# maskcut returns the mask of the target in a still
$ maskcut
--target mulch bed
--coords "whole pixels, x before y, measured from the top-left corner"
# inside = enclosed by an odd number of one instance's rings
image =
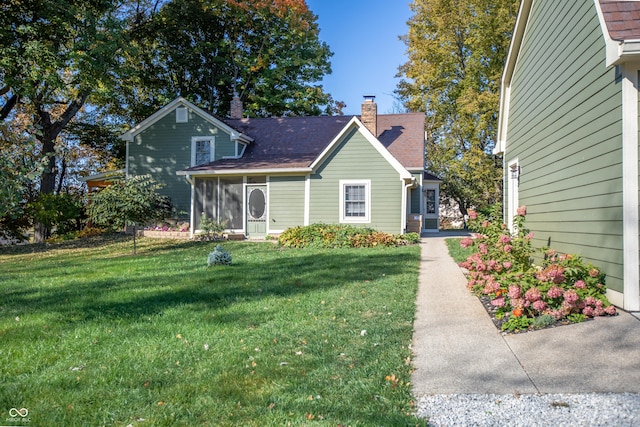
[[[559,320],[554,323],[544,327],[534,329],[532,326],[525,330],[520,330],[512,331],[508,330],[502,331],[502,325],[510,319],[506,316],[500,319],[496,318],[497,307],[493,306],[491,303],[491,298],[487,296],[478,296],[479,299],[497,329],[503,334],[517,334],[558,327],[573,324],[572,322],[566,319]],[[585,321],[589,321],[594,320],[591,318],[586,318]]]

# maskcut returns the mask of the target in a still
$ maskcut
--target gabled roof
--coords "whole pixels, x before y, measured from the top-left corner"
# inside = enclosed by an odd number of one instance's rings
[[[600,6],[605,23],[611,39],[619,41],[623,41],[640,40],[640,2],[636,1],[627,1],[599,0]]]
[[[198,107],[180,96],[173,101],[165,106],[131,129],[120,136],[120,138],[126,141],[133,141],[134,137],[175,110],[176,108],[185,107],[228,134],[234,139],[247,143],[251,143],[252,139],[246,135],[240,133],[222,121],[206,111]]]
[[[226,124],[241,133],[252,137],[253,143],[249,145],[241,158],[223,159],[214,162],[185,169],[181,174],[207,174],[278,171],[283,172],[310,171],[330,146],[335,143],[354,120],[361,129],[371,135],[356,116],[313,116],[309,117],[259,118],[228,119],[224,120]],[[424,114],[420,113],[406,114],[378,115],[378,138],[371,136],[372,142],[379,145],[394,165],[409,170],[423,170],[424,160]]]
[[[606,65],[608,66],[620,64],[630,59],[637,60],[640,55],[640,2],[633,1],[594,0],[604,37],[606,46]]]
[[[377,122],[377,138],[388,151],[409,171],[423,171],[425,159],[425,119],[426,117],[424,113],[409,113],[405,114],[400,114],[378,115]]]

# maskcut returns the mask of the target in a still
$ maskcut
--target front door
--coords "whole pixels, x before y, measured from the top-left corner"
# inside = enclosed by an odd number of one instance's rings
[[[248,185],[246,190],[247,210],[247,224],[246,228],[247,232],[247,236],[264,236],[266,232],[267,202],[265,185]]]

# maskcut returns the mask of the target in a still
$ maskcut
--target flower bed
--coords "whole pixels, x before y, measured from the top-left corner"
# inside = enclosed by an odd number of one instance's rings
[[[514,220],[514,227],[516,231],[513,235],[500,220],[496,208],[487,219],[473,211],[469,212],[471,229],[477,232],[473,238],[461,239],[461,247],[474,247],[478,250],[459,265],[468,270],[468,288],[480,298],[497,325],[504,331],[512,332],[543,328],[560,324],[580,322],[598,316],[617,315],[615,307],[609,303],[605,295],[604,274],[592,264],[586,263],[577,255],[560,254],[549,248],[542,248],[542,261],[540,265],[533,264],[532,234],[524,228],[526,208],[520,207]]]
[[[139,233],[145,237],[160,238],[169,238],[188,239],[190,238],[189,227],[189,223],[184,223],[173,226],[166,224],[159,224],[155,226],[146,227]]]

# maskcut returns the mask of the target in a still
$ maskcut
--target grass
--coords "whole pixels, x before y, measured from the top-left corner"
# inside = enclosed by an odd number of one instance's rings
[[[467,248],[462,248],[460,245],[460,238],[449,238],[445,240],[448,248],[449,254],[454,260],[457,263],[464,262],[470,256],[475,252],[475,248],[471,247]]]
[[[29,426],[60,425],[156,426],[193,425],[218,426],[345,425],[425,425],[412,415],[410,340],[412,336],[419,261],[419,247],[319,250],[281,249],[271,243],[228,242],[222,246],[233,255],[233,265],[206,267],[207,256],[217,243],[158,240],[140,239],[137,256],[131,256],[132,241],[119,239],[49,246],[46,251],[30,248],[0,249],[0,423],[11,424],[11,408],[28,408]],[[26,419],[13,419],[14,424],[25,425]]]

